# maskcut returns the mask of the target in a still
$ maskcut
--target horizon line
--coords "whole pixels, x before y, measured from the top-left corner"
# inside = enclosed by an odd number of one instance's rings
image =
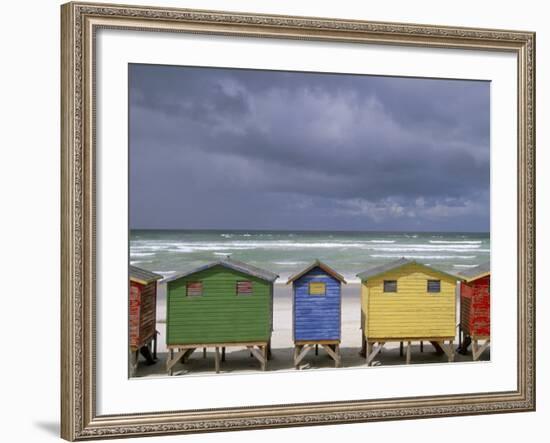
[[[439,230],[363,230],[349,230],[327,229],[263,229],[221,228],[150,228],[129,228],[130,231],[205,231],[209,232],[216,231],[251,232],[322,232],[351,233],[444,233],[467,234],[490,234],[490,231],[459,231],[451,230],[447,231]]]

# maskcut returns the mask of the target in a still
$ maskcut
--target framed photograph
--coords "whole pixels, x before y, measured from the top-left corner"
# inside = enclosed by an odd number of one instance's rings
[[[61,7],[62,27],[62,437],[69,440],[203,432],[527,411],[535,409],[535,36],[533,32],[114,5],[75,2]]]

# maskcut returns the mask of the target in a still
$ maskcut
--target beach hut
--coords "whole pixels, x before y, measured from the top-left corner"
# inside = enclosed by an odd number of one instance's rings
[[[216,372],[220,372],[220,349],[222,353],[221,361],[225,361],[225,347],[246,347],[260,363],[262,370],[266,370],[267,361],[270,351],[270,342],[273,325],[273,284],[279,275],[233,259],[229,258],[213,262],[170,278],[167,283],[167,345],[170,355],[167,364],[168,373],[172,375],[177,362],[185,363],[194,350],[202,348],[206,357],[206,348],[213,348],[215,352],[215,364]]]
[[[450,362],[454,360],[453,342],[456,334],[456,298],[455,294],[458,277],[412,260],[403,258],[367,270],[357,275],[361,279],[362,339],[362,351],[369,365],[387,342],[407,343],[406,362],[411,363],[411,341],[430,341],[438,351],[445,352]]]
[[[130,361],[130,372],[133,376],[136,370],[140,351],[149,364],[155,363],[156,357],[156,346],[157,342],[156,325],[156,310],[157,282],[164,276],[133,266],[129,266],[129,280],[130,284],[129,293],[129,339]]]
[[[317,354],[319,345],[321,345],[335,362],[335,366],[339,367],[341,363],[340,347],[341,335],[341,285],[346,283],[343,277],[331,268],[318,260],[317,260],[304,269],[289,278],[287,284],[293,284],[293,336],[295,348],[294,353],[294,364],[296,368],[310,350],[314,347]]]
[[[477,360],[481,355],[490,346],[490,261],[462,272],[458,275],[464,279],[460,285],[460,332],[462,336],[460,342],[459,352],[466,353],[470,343],[472,347],[473,360]],[[483,345],[479,345],[483,340]]]

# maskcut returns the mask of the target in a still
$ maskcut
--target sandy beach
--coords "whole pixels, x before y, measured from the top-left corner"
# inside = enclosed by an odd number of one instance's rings
[[[274,328],[272,336],[272,358],[268,363],[268,371],[294,371],[293,363],[292,318],[292,306],[291,287],[277,282],[274,291]],[[342,368],[367,367],[364,358],[359,355],[361,344],[360,317],[360,283],[350,283],[343,286],[342,305],[342,341],[341,345],[342,361]],[[157,307],[157,329],[159,333],[158,346],[158,362],[148,367],[142,357],[135,377],[167,377],[166,368],[167,351],[165,342],[166,316],[166,289],[164,284],[159,284]],[[226,361],[221,364],[221,374],[252,372],[259,371],[259,364],[244,348],[226,348]],[[173,374],[190,376],[214,374],[214,351],[209,349],[205,359],[200,351],[194,353],[185,365],[178,363]],[[419,342],[412,345],[412,364],[439,363],[447,363],[447,357],[436,353],[430,343],[424,343],[424,352],[420,352]],[[388,343],[374,361],[372,366],[405,364],[405,358],[399,355],[399,343]],[[312,350],[302,362],[300,370],[308,370],[334,368],[334,361],[320,348],[318,356]],[[472,362],[471,354],[464,356],[457,353],[454,362]],[[480,361],[490,361],[490,350],[481,355]]]

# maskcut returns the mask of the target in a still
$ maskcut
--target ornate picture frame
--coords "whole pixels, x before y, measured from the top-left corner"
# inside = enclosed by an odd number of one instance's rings
[[[61,236],[62,240],[61,369],[61,436],[69,441],[114,437],[171,434],[376,421],[401,419],[531,411],[535,410],[535,34],[531,32],[464,28],[443,26],[370,22],[336,19],[261,15],[256,14],[97,4],[75,2],[62,5],[62,57],[61,61],[62,91],[61,139],[62,143],[62,217]],[[514,53],[517,57],[518,79],[517,113],[518,119],[517,155],[518,161],[517,304],[518,308],[517,329],[517,390],[501,392],[350,401],[141,413],[128,412],[120,415],[98,415],[96,411],[95,333],[96,247],[95,87],[95,36],[98,29],[190,33],[212,35],[375,44],[431,48],[466,49]]]

